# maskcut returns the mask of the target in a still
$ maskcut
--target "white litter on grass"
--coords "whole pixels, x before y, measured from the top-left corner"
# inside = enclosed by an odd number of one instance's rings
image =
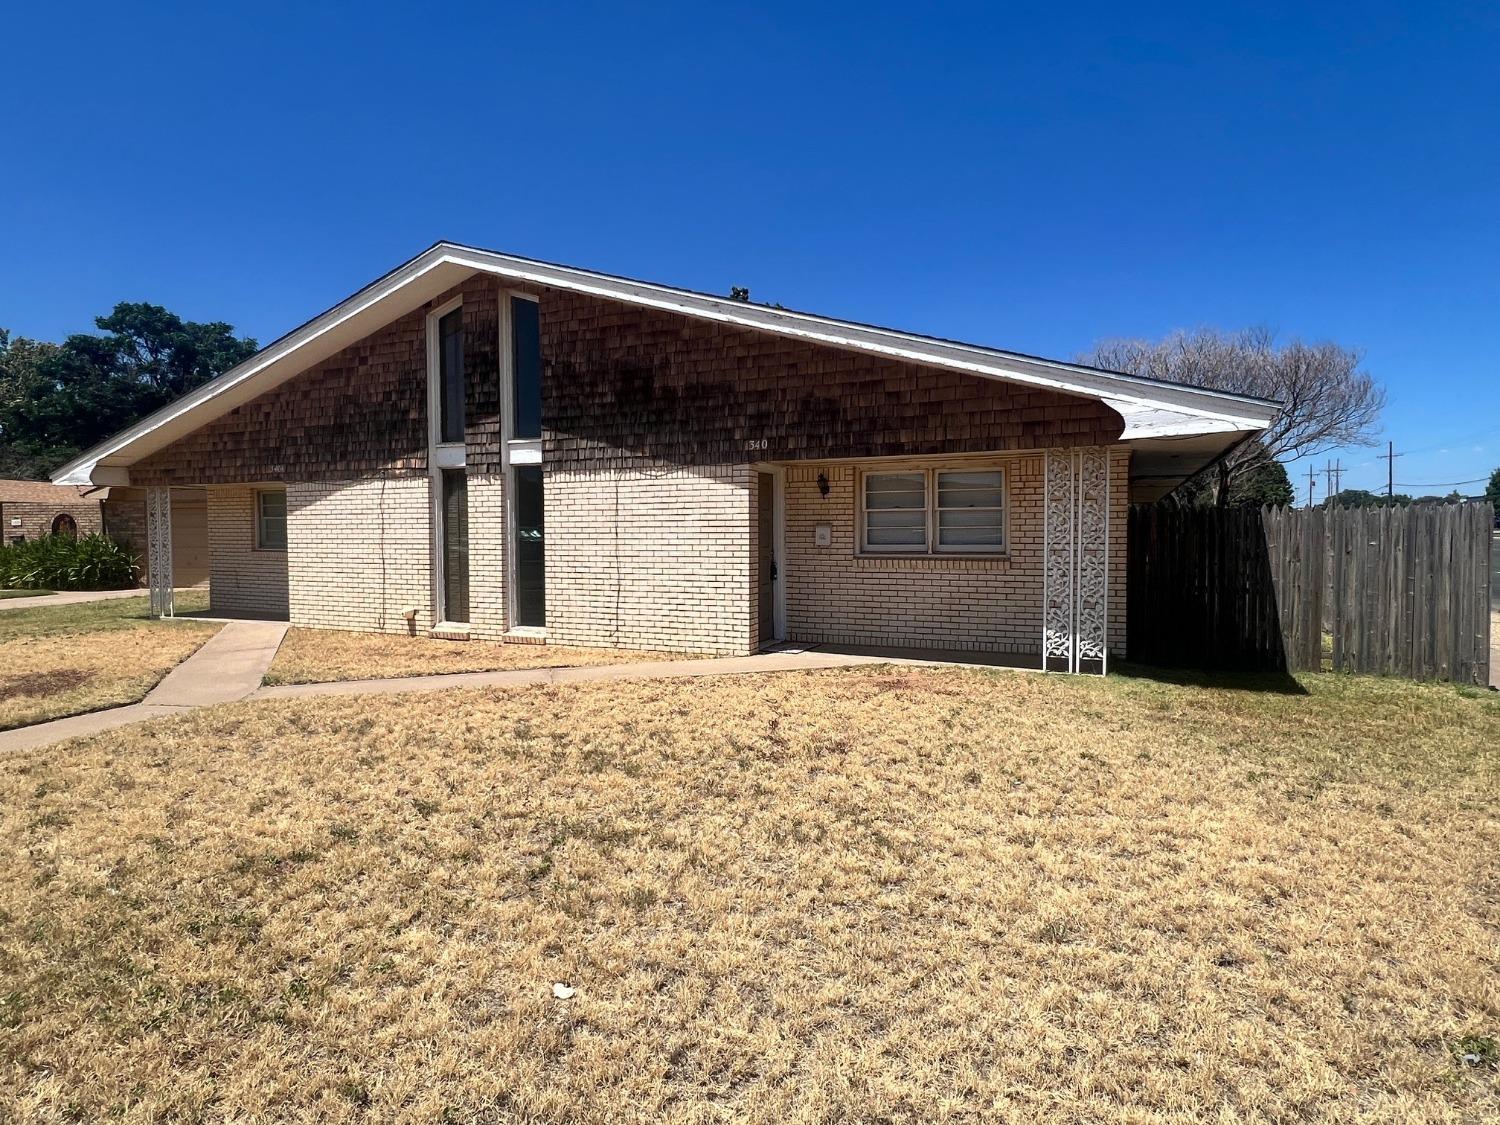
[[[555,999],[566,1000],[573,998],[577,990],[573,987],[561,982],[554,982],[552,986],[552,993]]]

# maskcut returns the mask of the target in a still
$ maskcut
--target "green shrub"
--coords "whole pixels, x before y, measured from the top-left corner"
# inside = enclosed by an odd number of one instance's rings
[[[135,585],[139,570],[129,549],[122,544],[103,535],[93,534],[76,538],[63,535],[50,535],[16,544],[0,546],[0,589],[98,590],[127,588]]]

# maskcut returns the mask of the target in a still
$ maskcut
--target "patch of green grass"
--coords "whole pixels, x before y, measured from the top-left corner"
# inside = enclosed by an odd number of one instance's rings
[[[138,597],[113,599],[10,610],[0,615],[0,641],[22,638],[34,638],[132,629],[150,621],[148,595]],[[208,609],[208,593],[194,589],[177,595],[176,607],[179,612],[194,612]],[[173,627],[173,623],[165,622],[162,627]]]
[[[28,589],[0,589],[0,600],[44,596],[54,593],[50,590]]]

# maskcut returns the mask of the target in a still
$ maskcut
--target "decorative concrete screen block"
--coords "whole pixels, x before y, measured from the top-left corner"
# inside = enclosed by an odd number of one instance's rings
[[[174,615],[171,512],[170,488],[154,487],[146,490],[147,537],[150,581],[150,612],[152,617],[170,617]]]
[[[1043,650],[1046,669],[1072,672],[1105,670],[1110,568],[1110,489],[1108,451],[1085,447],[1080,449],[1051,449],[1046,452],[1045,517],[1044,531]]]
[[[421,474],[352,481],[294,484],[288,488],[288,567],[290,575],[290,619],[294,625],[401,633],[431,629],[433,600],[431,558],[432,544],[429,476]],[[410,624],[403,613],[414,607],[417,611]]]
[[[754,574],[755,477],[747,464],[655,470],[626,469],[548,474],[545,479],[547,630],[549,643],[741,654],[755,650]]]

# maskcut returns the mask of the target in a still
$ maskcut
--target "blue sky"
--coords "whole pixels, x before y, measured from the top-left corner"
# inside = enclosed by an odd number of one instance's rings
[[[0,176],[0,326],[56,340],[124,299],[157,301],[192,319],[224,319],[266,342],[441,237],[711,291],[747,284],[755,299],[1066,359],[1107,336],[1157,336],[1178,327],[1255,325],[1358,347],[1390,395],[1385,429],[1401,451],[1397,482],[1432,486],[1484,476],[1500,462],[1500,81],[1500,14],[1493,6],[1436,4],[1072,5],[394,5],[21,5],[8,12],[6,64],[0,71],[6,170]],[[1345,487],[1384,486],[1383,449],[1344,451]]]

